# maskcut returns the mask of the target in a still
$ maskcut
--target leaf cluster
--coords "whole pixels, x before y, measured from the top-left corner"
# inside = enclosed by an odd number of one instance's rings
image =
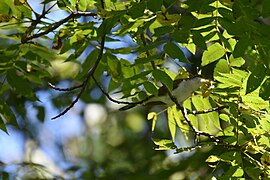
[[[140,1],[100,0],[45,0],[40,4],[43,8],[41,13],[37,13],[27,1],[17,1],[5,0],[0,8],[1,41],[0,46],[0,129],[7,132],[6,127],[9,123],[18,127],[14,112],[24,112],[20,115],[25,116],[25,106],[18,106],[17,101],[23,104],[27,101],[38,102],[37,91],[48,88],[46,83],[50,81],[56,84],[64,79],[71,81],[71,88],[58,88],[51,86],[54,90],[67,91],[71,96],[75,96],[75,100],[69,99],[62,101],[53,100],[55,107],[66,106],[65,110],[54,118],[60,117],[73,107],[79,99],[85,102],[90,102],[94,99],[88,96],[96,85],[106,97],[110,97],[111,93],[121,93],[121,101],[114,101],[120,104],[140,104],[151,95],[158,96],[158,89],[162,86],[167,87],[168,95],[173,88],[173,81],[187,75],[172,69],[176,67],[184,66],[191,71],[198,73],[212,80],[211,84],[204,85],[202,92],[198,92],[184,102],[182,111],[177,104],[161,112],[152,112],[148,113],[148,119],[152,121],[152,131],[156,130],[155,125],[160,115],[166,112],[169,132],[172,140],[153,138],[154,143],[161,149],[175,149],[177,153],[190,150],[199,149],[205,145],[210,146],[224,146],[224,151],[212,155],[206,160],[215,170],[216,177],[225,178],[229,177],[261,179],[269,177],[269,163],[268,152],[270,145],[268,133],[270,129],[269,100],[269,90],[270,82],[269,75],[270,39],[269,34],[270,0],[237,0],[233,2],[228,1],[210,0],[199,1],[195,0],[178,1],[172,0],[144,0]],[[175,146],[177,128],[181,131],[187,139],[193,138],[197,140],[196,146],[184,148]],[[69,14],[56,22],[48,16],[55,10]],[[73,73],[68,73],[58,68],[53,68],[55,64],[64,64]],[[44,108],[36,104],[39,119],[44,120]],[[100,83],[100,79],[108,77],[108,87],[104,90]]]

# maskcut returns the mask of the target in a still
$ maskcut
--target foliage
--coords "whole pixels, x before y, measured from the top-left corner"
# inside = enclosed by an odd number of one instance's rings
[[[8,133],[6,127],[9,123],[18,127],[15,112],[24,118],[25,114],[24,102],[29,101],[34,103],[39,100],[36,94],[39,90],[50,88],[61,91],[68,92],[73,98],[64,94],[53,101],[56,107],[60,106],[65,109],[52,119],[63,116],[80,100],[87,103],[94,101],[89,95],[94,86],[98,86],[105,96],[118,104],[139,104],[150,95],[157,95],[159,86],[165,85],[169,94],[173,87],[173,80],[185,75],[181,69],[178,73],[167,67],[169,63],[173,66],[185,64],[188,69],[193,72],[199,71],[200,74],[213,80],[212,84],[205,84],[202,92],[198,92],[184,103],[182,108],[177,104],[160,112],[149,112],[148,119],[152,121],[152,131],[156,132],[155,123],[159,122],[159,117],[166,112],[170,136],[165,139],[152,137],[159,150],[174,149],[176,153],[192,150],[199,151],[205,147],[218,148],[220,151],[211,151],[206,161],[214,171],[213,175],[221,179],[239,178],[265,179],[270,178],[269,162],[269,140],[270,122],[269,107],[270,27],[269,23],[270,11],[270,0],[237,0],[233,2],[228,1],[210,0],[199,1],[193,0],[180,1],[174,0],[109,1],[89,0],[58,0],[45,0],[39,3],[44,6],[41,13],[37,13],[27,1],[19,0],[4,0],[0,9],[1,35],[0,54],[1,58],[0,67],[1,91],[0,102],[0,129]],[[186,139],[193,139],[197,140],[195,145],[190,147],[177,147],[175,141],[178,128],[183,133]],[[47,17],[55,10],[68,14],[57,22]],[[53,86],[64,79],[69,80],[72,86],[68,88],[60,88]],[[66,74],[53,66],[62,63],[72,74]],[[107,44],[123,42],[132,39],[129,45],[117,47]],[[44,107],[36,106],[39,113],[38,119],[44,121]],[[107,89],[103,88],[100,80],[105,77],[109,77],[109,84]],[[117,100],[110,97],[111,93],[121,93],[123,99]],[[53,83],[48,87],[47,82]]]

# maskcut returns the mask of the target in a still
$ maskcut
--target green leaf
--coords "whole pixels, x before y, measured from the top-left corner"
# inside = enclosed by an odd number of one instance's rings
[[[216,79],[216,80],[222,83],[223,83],[222,87],[242,87],[243,82],[246,77],[247,77],[248,73],[242,70],[239,70],[232,68],[232,74],[230,73],[219,73],[219,75],[213,77]]]
[[[97,32],[99,37],[100,37],[100,38],[106,34],[110,33],[112,28],[116,26],[118,21],[119,21],[120,18],[123,14],[123,12],[119,12],[119,13],[114,15],[113,17],[103,20],[103,21],[99,27]]]
[[[184,29],[185,30],[177,30],[173,31],[172,35],[171,35],[174,40],[179,43],[186,43],[187,45],[188,41],[189,37],[190,39],[190,34],[189,34],[190,32]]]
[[[265,70],[266,70],[263,64],[252,64],[254,65],[250,67],[251,74],[250,75],[248,78],[246,90],[246,94],[247,94],[255,90],[260,86],[263,81],[265,77]]]
[[[224,45],[226,49],[228,52],[232,52],[233,50],[233,49],[229,41],[231,39],[227,40],[229,39],[225,38],[223,34],[219,32],[217,32],[217,34],[220,40]]]
[[[219,157],[214,155],[210,155],[205,161],[205,162],[210,163],[219,162],[220,160],[220,158]]]
[[[33,100],[37,100],[37,99],[34,93],[31,88],[31,85],[21,76],[17,75],[17,72],[14,70],[9,70],[7,73],[7,80],[11,87],[15,89],[17,93],[18,93],[23,96],[27,97]]]
[[[175,117],[175,115],[174,108],[172,107],[168,107],[168,111],[167,109],[168,115],[168,125],[171,136],[173,141],[175,140],[176,130],[176,123],[175,119],[179,117]]]
[[[214,76],[218,76],[220,72],[221,73],[230,73],[230,67],[228,63],[225,59],[220,59],[217,63],[214,70]]]
[[[0,115],[0,129],[3,131],[8,134],[8,132],[6,128],[6,126],[3,119],[2,118],[1,113]],[[0,106],[1,108],[1,104]]]
[[[243,177],[244,173],[243,169],[239,166],[233,166],[231,167],[230,167],[229,171],[226,173],[230,174],[230,171],[234,173],[230,176],[239,178]]]
[[[164,84],[171,90],[173,89],[173,81],[168,74],[163,71],[157,69],[153,71],[152,75],[154,76],[155,80],[159,81]]]
[[[120,76],[120,64],[119,60],[115,56],[111,54],[107,54],[107,64],[109,68],[108,72],[109,70],[109,72],[112,76],[113,77],[118,78],[116,77]]]
[[[227,20],[232,21],[234,21],[233,12],[232,13],[231,9],[224,8],[220,7],[219,9],[218,7],[218,11],[223,17],[224,18]]]
[[[24,45],[25,47],[23,48],[28,48],[33,54],[33,55],[37,56],[32,59],[38,60],[39,60],[39,61],[44,59],[50,61],[53,59],[55,59],[55,54],[53,53],[48,49],[47,48],[40,45],[27,44],[29,45],[26,45],[28,46]]]
[[[159,11],[163,3],[163,0],[148,0],[147,3],[147,7],[150,11],[155,12]]]
[[[245,64],[245,61],[242,57],[234,58],[232,54],[229,59],[230,63],[231,66],[234,67],[240,67]]]
[[[266,169],[270,169],[270,152],[266,151],[265,151],[261,157],[260,159],[262,164]]]
[[[196,45],[200,48],[202,49],[200,50],[206,50],[207,48],[204,37],[197,31],[193,31],[192,34],[193,34],[192,38],[195,45]]]
[[[248,95],[242,96],[242,102],[247,105],[251,108],[257,111],[264,109],[269,107],[269,102],[264,100],[260,97],[250,94],[246,94]]]
[[[180,20],[181,16],[178,14],[167,14],[159,12],[156,17],[157,21],[162,25],[172,25]]]
[[[108,89],[108,92],[110,92],[118,88],[121,84],[120,82],[115,82],[117,81],[113,78],[111,78],[110,81]]]
[[[155,95],[156,97],[158,94],[158,90],[155,85],[154,85],[150,82],[144,82],[143,84],[145,89],[147,89],[145,90],[151,94]]]
[[[270,16],[270,1],[268,0],[263,0],[262,7],[262,16],[265,17],[265,18]]]
[[[159,36],[169,33],[173,30],[173,26],[169,25],[167,26],[162,26],[154,29],[154,35],[153,36],[159,37]]]
[[[206,18],[202,18],[196,21],[195,22],[193,26],[193,28],[200,27],[208,25],[212,25],[211,24],[215,19],[215,17],[204,17]]]
[[[215,61],[216,61],[225,55],[226,52],[224,48],[218,43],[215,43],[208,47],[208,49],[203,53],[202,58],[202,66],[205,66]]]
[[[213,133],[215,132],[215,128],[214,130],[213,125],[220,130],[221,130],[220,121],[219,122],[219,117],[218,113],[214,111],[215,112],[206,113],[198,115],[202,118],[200,118],[204,123],[204,127],[209,133]],[[210,103],[209,98],[204,98],[201,96],[196,96],[192,97],[192,102],[197,111],[207,110],[212,108],[212,106]]]
[[[159,58],[158,57],[157,55],[152,55],[154,56],[150,56],[142,58],[136,58],[135,61],[134,66],[137,65],[145,64],[155,60]]]
[[[141,72],[137,74],[132,77],[126,79],[123,81],[130,81],[137,80],[138,82],[139,79],[144,80],[148,79],[145,77],[153,71],[151,70],[150,70],[148,71]]]
[[[146,5],[145,1],[143,1],[134,5],[128,10],[128,14],[134,19],[138,18],[144,15],[144,11],[146,7]]]
[[[152,138],[153,141],[155,145],[156,145],[160,147],[154,149],[157,150],[169,150],[177,148],[177,147],[173,142],[172,140],[164,139],[158,139]]]
[[[45,118],[45,108],[42,106],[36,106],[37,111],[38,109],[38,114],[37,115],[38,119],[42,122],[44,122]]]
[[[132,67],[129,61],[128,60],[120,59],[119,64],[120,62],[121,75],[124,76],[122,77],[126,79],[132,77],[136,74],[136,67]]]
[[[239,153],[239,152],[232,150],[230,151],[228,151],[220,155],[220,159],[223,160],[231,162],[231,163],[235,163],[239,165],[242,163],[242,159],[240,154]]]
[[[2,15],[7,15],[10,16],[8,14],[10,9],[9,8],[8,4],[4,3],[6,2],[1,2],[0,11],[0,17],[2,17]],[[0,23],[1,21],[3,19],[0,19]]]
[[[18,125],[16,119],[16,118],[13,112],[10,108],[5,102],[0,99],[0,110],[1,114],[7,122],[8,123],[17,127]]]
[[[174,106],[168,107],[171,108],[172,114],[173,112],[173,116],[175,119],[175,121],[177,125],[183,134],[186,139],[188,140],[189,138],[189,132],[190,134],[189,128],[190,128],[188,124],[186,123],[184,118],[182,112],[177,109],[175,104]],[[191,105],[190,100],[186,100],[184,103],[184,107],[187,107],[185,108],[191,109]],[[195,116],[196,122],[194,122],[192,118],[188,115],[191,122],[192,122],[193,126],[198,127],[197,125],[198,123],[197,124],[197,119]]]
[[[81,72],[77,75],[76,79],[80,79],[84,77],[94,64],[95,61],[92,60],[94,60],[98,57],[99,51],[98,49],[94,49],[86,58],[82,64],[81,67],[82,68]],[[104,56],[106,56],[105,54]]]
[[[171,42],[168,42],[164,47],[165,52],[172,58],[176,58],[180,60],[178,61],[184,62],[189,64],[190,63],[186,58],[182,50],[175,44]]]
[[[270,86],[270,78],[267,78],[261,86],[259,94],[259,96],[265,100],[270,100],[270,90],[269,92]]]
[[[261,176],[259,175],[263,172],[258,168],[260,167],[246,167],[244,168],[245,174],[246,172],[248,176],[253,179],[257,179]]]
[[[71,7],[71,5],[69,1],[67,0],[61,0],[56,2],[58,3],[57,4],[60,9],[64,10],[68,10],[67,7],[67,6]]]
[[[250,38],[246,36],[242,36],[238,41],[235,47],[233,52],[233,56],[236,58],[241,57],[245,54],[245,52],[251,44],[250,39]]]
[[[79,9],[82,11],[86,11],[87,9],[87,0],[80,0],[79,3]]]
[[[148,112],[147,119],[148,120],[152,120],[152,131],[154,131],[156,122],[157,120],[157,116],[156,112],[150,112],[149,114]]]

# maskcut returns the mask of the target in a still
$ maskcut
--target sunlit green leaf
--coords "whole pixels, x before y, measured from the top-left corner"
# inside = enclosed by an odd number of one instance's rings
[[[172,140],[164,139],[158,139],[152,138],[152,139],[154,143],[154,144],[158,146],[159,147],[155,149],[157,150],[166,150],[175,149],[176,147]]]
[[[179,117],[175,117],[174,107],[173,109],[173,107],[169,107],[168,110],[168,125],[171,136],[173,141],[174,141],[176,133],[176,123],[175,119]]]
[[[225,59],[220,59],[217,63],[214,70],[214,75],[217,76],[220,74],[218,73],[230,73],[230,67],[228,63]]]
[[[208,132],[213,133],[212,131],[214,130],[213,125],[217,128],[221,130],[221,128],[218,113],[216,112],[209,112],[211,113],[206,113],[198,115],[200,116],[202,121],[204,121],[203,124],[204,124],[204,128],[207,129]],[[197,96],[193,96],[195,97],[192,97],[192,102],[196,109],[197,110],[199,111],[211,109],[212,107],[210,103],[209,98],[205,98]]]
[[[147,116],[147,120],[152,120],[152,131],[156,130],[155,129],[156,122],[157,120],[157,116],[156,112],[150,112]]]
[[[231,55],[229,59],[230,63],[231,66],[236,67],[240,67],[245,64],[245,60],[241,57],[237,58],[235,58]]]
[[[161,13],[157,13],[157,20],[160,24],[165,25],[171,25],[179,21],[181,17],[180,16],[179,14],[169,14]]]
[[[152,73],[156,80],[157,80],[161,82],[164,84],[171,90],[173,89],[173,81],[168,74],[163,71],[159,70],[155,69],[157,70],[152,71],[154,72]]]
[[[205,162],[211,163],[215,162],[219,162],[220,160],[220,158],[214,155],[212,155],[208,157]]]
[[[255,110],[259,110],[269,107],[269,102],[262,99],[263,98],[250,94],[246,94],[248,95],[242,96],[242,99],[243,103],[244,103],[250,107]]]
[[[203,53],[202,58],[202,66],[205,66],[215,61],[216,61],[225,55],[226,51],[225,50],[219,43],[215,43],[208,47],[208,49]]]

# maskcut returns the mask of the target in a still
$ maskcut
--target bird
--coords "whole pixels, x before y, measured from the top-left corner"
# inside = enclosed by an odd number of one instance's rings
[[[192,96],[193,92],[194,92],[199,89],[202,85],[206,84],[210,80],[201,77],[199,76],[194,76],[196,77],[182,79],[178,79],[174,80],[173,85],[173,89],[171,92],[172,96],[175,97],[180,105],[187,99]],[[119,109],[120,111],[124,111],[132,108],[136,106],[141,104],[146,105],[160,105],[165,104],[163,105],[171,106],[175,105],[175,103],[171,98],[168,93],[167,89],[164,85],[158,89],[158,95],[156,96],[152,95],[148,97],[144,100],[137,103],[132,103],[125,106]]]

